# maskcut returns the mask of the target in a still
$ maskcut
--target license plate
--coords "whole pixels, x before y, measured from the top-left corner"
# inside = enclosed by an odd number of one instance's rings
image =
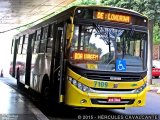
[[[109,97],[108,100],[108,102],[121,102],[121,98],[111,97]]]

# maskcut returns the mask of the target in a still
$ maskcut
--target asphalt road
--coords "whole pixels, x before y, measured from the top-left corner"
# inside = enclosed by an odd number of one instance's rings
[[[31,100],[43,113],[44,114],[51,120],[55,120],[72,119],[112,119],[110,118],[106,118],[106,115],[155,115],[159,115],[159,120],[160,118],[160,94],[157,94],[153,92],[148,92],[147,95],[147,102],[145,106],[143,107],[128,108],[124,110],[120,109],[85,109],[79,110],[66,107],[64,108],[59,107],[58,109],[53,109],[52,107],[44,105],[38,100],[34,98],[32,99],[31,97]],[[22,91],[18,90],[16,86],[16,82],[14,79],[6,78],[0,78],[0,80],[7,84],[13,88],[18,91],[26,97],[30,97],[27,95]],[[152,117],[152,119],[157,119],[157,117],[153,116]],[[155,80],[158,81],[160,80],[160,79]],[[117,116],[116,117],[116,119],[118,119]],[[114,117],[116,116],[112,116]]]

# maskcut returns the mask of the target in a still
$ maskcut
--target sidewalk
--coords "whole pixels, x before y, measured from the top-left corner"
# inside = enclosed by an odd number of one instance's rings
[[[148,86],[148,90],[149,92],[153,92],[159,94],[160,94],[160,78],[158,79],[152,79],[152,85],[150,85]]]
[[[0,120],[48,120],[48,118],[35,106],[30,102],[30,100],[25,97],[9,86],[3,83],[1,80],[6,78],[0,78]]]

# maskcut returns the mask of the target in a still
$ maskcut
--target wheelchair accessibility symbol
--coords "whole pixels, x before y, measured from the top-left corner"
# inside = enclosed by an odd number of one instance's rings
[[[116,60],[116,71],[126,71],[126,60]]]

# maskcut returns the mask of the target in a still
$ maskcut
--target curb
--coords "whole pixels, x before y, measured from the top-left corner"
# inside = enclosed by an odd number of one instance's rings
[[[160,94],[160,86],[147,86],[147,91],[150,92],[148,91],[157,92],[155,93]]]
[[[157,92],[157,94],[160,94],[160,87]]]
[[[148,85],[146,89],[148,90],[146,91],[148,91],[152,90],[151,89],[150,85],[149,87]]]

